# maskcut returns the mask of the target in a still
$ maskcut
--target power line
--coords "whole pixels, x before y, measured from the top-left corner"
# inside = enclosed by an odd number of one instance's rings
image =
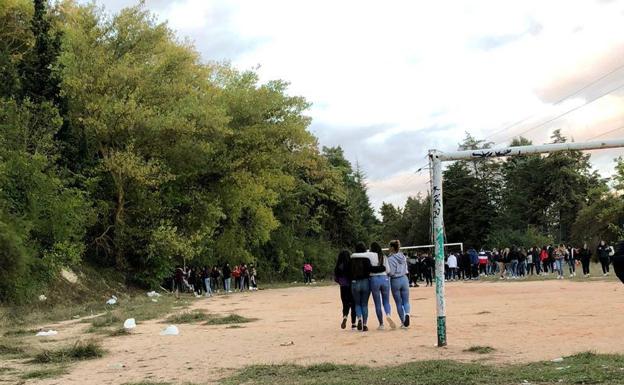
[[[584,107],[605,96],[610,94],[620,89],[624,88],[624,83],[618,86],[589,100],[582,104],[554,117],[543,122],[524,131],[515,134],[511,136],[511,138],[521,136],[529,132],[553,122],[566,115],[567,115]]]
[[[603,133],[592,137],[586,140],[588,140],[588,141],[602,137],[619,130],[624,129],[624,125],[622,126],[621,126]]]
[[[612,70],[573,92],[556,101],[553,106],[556,106],[560,104],[564,101],[577,95],[583,91],[596,84],[615,73],[624,68],[624,63]],[[510,129],[538,115],[538,113],[535,113],[515,122],[492,134],[490,134],[488,138],[484,139],[486,142],[493,137]]]

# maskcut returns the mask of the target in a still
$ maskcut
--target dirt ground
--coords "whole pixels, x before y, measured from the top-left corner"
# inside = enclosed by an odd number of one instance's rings
[[[261,291],[198,300],[193,307],[220,314],[234,313],[259,319],[240,328],[194,324],[179,325],[180,336],[160,336],[159,332],[166,326],[156,321],[140,324],[133,335],[103,339],[103,345],[109,352],[104,358],[75,364],[70,373],[60,378],[44,380],[40,384],[118,384],[141,381],[169,381],[175,383],[193,382],[200,383],[216,381],[246,365],[287,363],[306,364],[329,362],[341,364],[390,365],[426,359],[480,360],[493,363],[524,362],[550,359],[588,350],[604,353],[624,353],[624,286],[616,282],[575,282],[550,280],[526,282],[453,282],[446,285],[447,299],[448,348],[436,348],[435,297],[434,289],[429,287],[412,288],[410,294],[412,306],[412,327],[408,330],[378,330],[372,299],[369,305],[371,331],[364,333],[340,329],[340,309],[339,290],[337,286],[302,287]],[[491,346],[497,350],[487,356],[462,351],[474,345]],[[66,324],[59,327],[60,335],[80,326]],[[281,346],[292,341],[293,345]]]

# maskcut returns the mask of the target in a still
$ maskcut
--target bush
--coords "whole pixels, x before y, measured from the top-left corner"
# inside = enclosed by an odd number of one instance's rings
[[[29,255],[23,246],[21,237],[14,231],[12,226],[0,221],[0,302],[18,302],[24,298],[20,298],[17,288],[18,282],[26,279],[28,270]]]
[[[103,356],[105,352],[99,343],[92,341],[78,341],[73,345],[55,350],[46,350],[36,355],[33,360],[34,363],[60,363],[84,360],[99,358]]]

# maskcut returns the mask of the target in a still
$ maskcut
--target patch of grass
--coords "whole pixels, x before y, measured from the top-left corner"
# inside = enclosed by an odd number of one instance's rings
[[[32,361],[34,363],[61,363],[85,360],[99,358],[105,354],[104,350],[98,342],[90,340],[88,341],[78,341],[71,346],[53,350],[45,350],[34,357]]]
[[[112,337],[128,335],[131,335],[131,332],[123,327],[121,328],[107,331],[107,335]]]
[[[0,373],[12,372],[16,370],[16,369],[9,367],[0,367]]]
[[[87,331],[93,332],[99,328],[108,327],[123,322],[118,315],[110,311],[105,314],[101,316],[96,317],[90,320],[91,328]]]
[[[131,383],[125,383],[122,385],[172,385],[171,383],[167,382],[135,382]]]
[[[178,313],[179,314],[174,314],[168,317],[163,323],[174,324],[194,323],[206,320],[209,318],[207,314],[200,310],[194,310],[194,311]]]
[[[18,329],[14,330],[11,330],[7,331],[2,335],[5,337],[20,337],[28,335],[34,335],[40,330],[34,329]]]
[[[620,385],[624,383],[624,359],[624,355],[608,355],[589,353],[582,353],[565,358],[563,362],[555,363],[548,361],[516,365],[494,366],[477,363],[466,363],[443,360],[413,362],[397,366],[385,367],[371,367],[325,364],[309,366],[283,365],[264,365],[250,366],[237,374],[222,381],[224,385],[244,384],[249,385],[288,385],[292,384],[313,385],[342,385],[372,383],[381,383],[388,385],[416,384],[421,385],[506,385],[527,383],[545,385],[574,384],[589,384]]]
[[[64,367],[55,367],[53,368],[47,368],[30,371],[25,373],[20,376],[21,379],[40,379],[57,377],[67,373],[67,369]]]
[[[488,354],[494,351],[495,351],[495,349],[489,346],[472,346],[469,348],[462,351],[467,352],[468,352],[480,354]]]
[[[246,323],[258,320],[254,318],[248,318],[235,314],[231,314],[226,316],[210,316],[205,324],[208,325],[212,325],[235,324]]]
[[[0,342],[0,355],[21,355],[25,353],[25,351],[22,347],[15,344],[7,341],[8,342]]]

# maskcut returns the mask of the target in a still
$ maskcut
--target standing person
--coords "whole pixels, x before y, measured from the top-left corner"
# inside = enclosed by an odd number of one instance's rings
[[[211,280],[210,276],[211,272],[210,268],[206,265],[203,270],[202,277],[204,283],[205,291],[205,296],[207,297],[211,297],[212,295]]]
[[[409,299],[409,283],[406,275],[407,273],[407,261],[405,255],[400,252],[400,240],[392,240],[389,245],[389,250],[388,263],[389,267],[388,274],[390,276],[390,280],[392,293],[397,309],[398,314],[402,324],[400,328],[407,328],[410,324],[410,311],[411,309]],[[389,322],[391,325],[390,320],[388,315]]]
[[[342,304],[342,314],[343,318],[340,327],[345,330],[349,313],[351,313],[351,330],[356,329],[356,319],[355,304],[351,288],[350,265],[350,258],[351,254],[348,250],[344,250],[339,253],[334,271],[334,281],[340,285],[340,296]]]
[[[431,256],[427,254],[424,259],[424,274],[426,283],[426,287],[428,286],[432,286],[432,273],[434,265],[434,261],[432,257]]]
[[[540,259],[543,269],[543,274],[546,275],[549,273],[548,264],[549,266],[548,260],[549,262],[549,254],[547,246],[543,246],[541,251],[540,254]]]
[[[558,274],[557,279],[563,279],[563,263],[565,258],[566,252],[565,248],[563,244],[560,244],[559,247],[554,250],[553,251],[553,257],[555,261],[555,270],[556,270]]]
[[[577,253],[574,251],[576,251],[573,247],[569,247],[566,251],[566,256],[569,269],[570,277],[571,278],[576,276],[576,259]]]
[[[219,291],[219,279],[221,275],[217,266],[216,265],[212,267],[211,276],[211,282],[213,292],[218,293]]]
[[[516,246],[514,245],[513,244],[510,250],[509,257],[511,265],[511,271],[512,279],[517,279],[518,277],[518,268],[519,254],[520,254]]]
[[[174,276],[174,291],[176,299],[180,299],[180,291],[182,291],[184,287],[184,272],[182,268],[178,266],[175,271]]]
[[[478,262],[479,276],[486,276],[488,261],[488,257],[485,251],[483,249],[479,252],[478,257]]]
[[[385,270],[385,266],[372,266],[370,260],[370,254],[375,254],[366,252],[366,247],[363,242],[358,242],[355,249],[355,253],[351,255],[350,264],[350,272],[352,293],[354,301],[357,321],[357,330],[365,332],[368,331],[367,321],[368,319],[368,302],[370,295],[370,272],[377,273]]]
[[[592,253],[588,247],[587,243],[585,242],[579,252],[579,255],[581,262],[584,278],[585,276],[586,278],[590,276],[590,261]]]
[[[539,276],[541,272],[540,249],[535,245],[534,245],[531,250],[532,258],[535,269],[535,274]]]
[[[369,255],[371,266],[383,267],[383,271],[375,272],[376,273],[370,272],[370,280],[369,284],[375,307],[376,314],[379,324],[378,330],[383,330],[385,326],[383,317],[384,312],[389,325],[393,330],[397,326],[391,318],[391,307],[389,298],[390,294],[390,284],[387,272],[389,268],[388,261],[384,255],[380,246],[377,242],[373,242],[370,247],[370,251]],[[382,311],[382,304],[383,306],[383,314]]]
[[[453,281],[456,279],[457,273],[458,263],[457,258],[454,253],[451,253],[448,258],[448,265],[450,272],[450,280]]]
[[[527,262],[526,261],[527,257],[527,253],[524,247],[518,249],[518,277],[525,277],[526,275],[526,266]]]
[[[533,251],[533,250],[531,247],[527,253],[526,259],[527,265],[527,275],[531,275],[531,277],[534,273]]]
[[[257,284],[257,272],[255,267],[252,263],[250,266],[250,290],[255,291],[258,289]]]
[[[471,248],[473,247],[469,248],[468,253],[470,261],[470,274],[469,272],[470,279],[477,279],[478,277],[478,273],[479,259],[477,251],[473,248]]]
[[[249,289],[249,272],[246,264],[242,264],[240,270],[240,274],[241,284],[240,291],[244,291],[246,287]]]
[[[239,289],[240,287],[240,267],[239,265],[235,265],[233,270],[232,273],[231,273],[234,280],[234,289],[235,291]]]
[[[225,263],[225,264],[222,269],[222,273],[224,292],[227,293],[231,293],[231,276],[232,272],[229,263]]]
[[[610,262],[610,258],[609,254],[610,252],[610,248],[603,239],[601,240],[597,248],[597,256],[602,266],[603,276],[609,275],[610,271],[609,266]]]
[[[497,261],[498,263],[499,272],[500,276],[500,280],[505,279],[507,268],[506,269],[509,249],[505,248],[506,249],[502,249]]]
[[[311,263],[308,262],[304,263],[304,264],[302,269],[304,277],[304,284],[311,284],[312,282],[312,274],[313,268]]]

